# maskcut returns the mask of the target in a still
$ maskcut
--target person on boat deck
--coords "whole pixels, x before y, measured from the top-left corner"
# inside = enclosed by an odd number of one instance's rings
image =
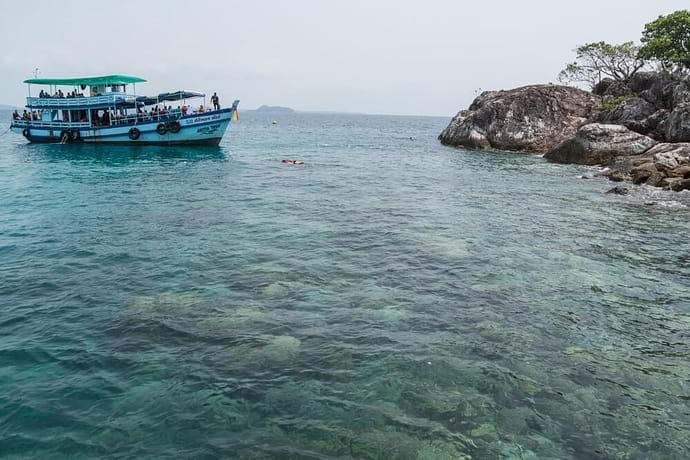
[[[12,118],[15,120],[19,119],[20,117],[21,119],[20,115],[19,115],[17,110],[15,110],[12,115]]]
[[[211,98],[214,108],[214,110],[218,110],[220,109],[219,98],[216,93],[217,92],[214,92],[212,97]]]
[[[42,88],[39,94],[39,98],[43,98],[45,97],[45,93],[43,89]]]
[[[204,108],[203,105],[200,105],[199,110],[198,108],[198,113],[202,113],[204,112]]]
[[[182,105],[181,110],[182,115],[185,116],[187,113],[188,108],[187,105]]]

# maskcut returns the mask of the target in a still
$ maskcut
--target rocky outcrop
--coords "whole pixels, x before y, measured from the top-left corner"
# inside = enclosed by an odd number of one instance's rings
[[[671,142],[686,142],[690,141],[690,103],[685,103],[685,102],[675,106],[672,112],[668,116],[666,127],[666,138]]]
[[[631,156],[643,153],[653,147],[657,142],[646,136],[636,133],[621,125],[611,124],[601,124],[596,123],[585,125],[578,130],[574,137],[563,142],[543,156],[550,161],[562,163],[572,163],[586,165],[600,165],[608,163],[612,159],[619,156]]]
[[[557,85],[533,85],[506,91],[485,92],[475,99],[469,109],[459,112],[439,137],[442,144],[482,150],[505,150],[536,153],[544,153],[575,134],[576,130],[592,115],[592,108],[600,99],[592,93],[575,88]]]
[[[646,135],[656,129],[660,121],[656,118],[651,118],[657,111],[654,105],[642,98],[633,96],[626,99],[610,109],[596,112],[592,118],[592,121],[599,123],[622,125],[636,132]]]
[[[602,174],[612,180],[617,181],[625,180],[638,184],[643,184],[666,188],[677,191],[690,189],[690,143],[659,143],[646,151],[641,155],[625,157],[617,157],[611,162],[609,170]]]
[[[594,106],[591,122],[620,124],[634,131],[651,137],[661,142],[681,142],[690,141],[690,87],[687,79],[662,72],[638,72],[626,83],[605,78],[592,91],[602,97],[601,103]]]
[[[549,161],[590,165],[606,165],[611,169],[605,174],[612,180],[652,185],[678,190],[690,189],[690,159],[690,79],[687,75],[662,72],[638,72],[627,81],[616,81],[606,77],[594,87],[592,93],[574,88],[556,85],[533,85],[506,91],[485,92],[475,99],[469,108],[458,113],[438,137],[446,145],[485,150],[504,150],[543,154]]]

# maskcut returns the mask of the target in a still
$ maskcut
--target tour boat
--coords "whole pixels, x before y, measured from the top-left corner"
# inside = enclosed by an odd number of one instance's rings
[[[150,96],[137,96],[135,84],[147,81],[139,77],[120,75],[108,75],[93,77],[52,79],[48,78],[34,78],[23,81],[29,86],[26,108],[22,114],[15,110],[11,125],[12,131],[23,135],[29,142],[48,143],[91,143],[161,145],[190,144],[218,145],[230,121],[237,119],[237,107],[240,100],[235,100],[230,108],[221,108],[216,104],[211,108],[205,107],[205,94],[199,92],[182,90]],[[47,85],[47,91],[41,88],[39,95],[31,95],[32,85]],[[197,105],[188,101],[202,98],[204,103]],[[127,92],[127,86],[131,84],[133,91]],[[213,103],[218,101],[214,92]]]

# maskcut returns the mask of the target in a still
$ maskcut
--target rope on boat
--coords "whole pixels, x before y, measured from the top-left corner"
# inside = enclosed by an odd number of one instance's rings
[[[3,136],[9,132],[10,132],[11,128],[11,124],[10,127],[7,128],[4,132],[0,133],[0,136]]]

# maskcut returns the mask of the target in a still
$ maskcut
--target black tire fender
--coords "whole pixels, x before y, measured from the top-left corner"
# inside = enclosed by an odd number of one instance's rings
[[[168,128],[167,128],[165,123],[159,123],[156,128],[156,132],[160,135],[165,135],[167,132]]]
[[[180,131],[181,127],[180,123],[177,121],[173,121],[169,123],[169,127],[168,129],[173,133],[177,133]]]
[[[30,132],[29,128],[24,128],[24,130],[22,132],[23,136],[28,139],[30,136]]]
[[[137,140],[140,136],[141,133],[139,129],[135,127],[132,127],[129,131],[128,135],[131,140]]]

